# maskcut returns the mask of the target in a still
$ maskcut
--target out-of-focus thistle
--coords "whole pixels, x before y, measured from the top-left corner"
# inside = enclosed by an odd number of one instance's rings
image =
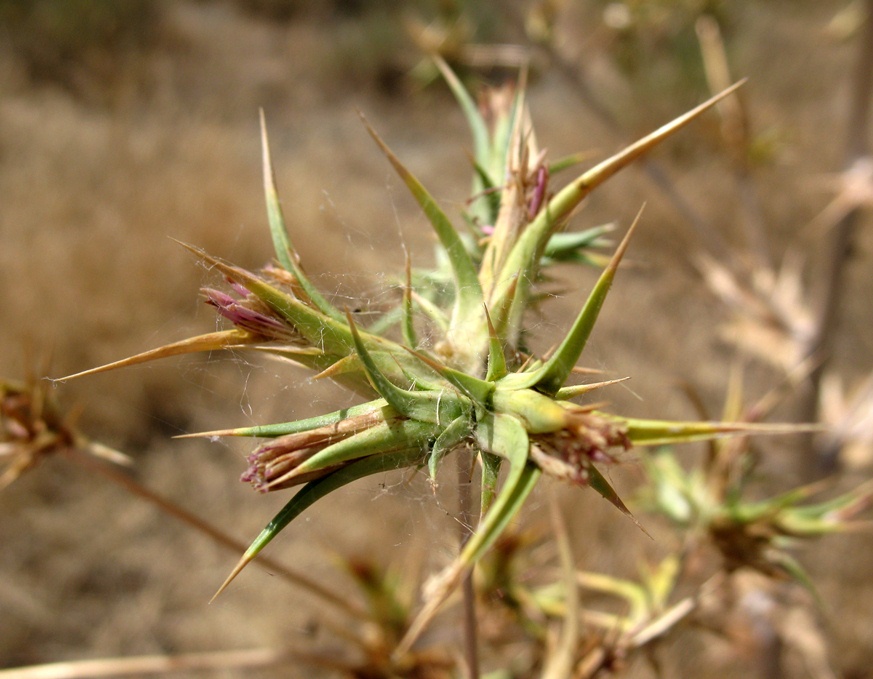
[[[713,483],[713,476],[699,467],[690,471],[683,469],[671,451],[663,449],[645,459],[644,464],[651,483],[646,486],[642,498],[645,509],[662,514],[694,536],[707,539],[721,554],[726,572],[733,572],[743,568],[750,568],[772,578],[795,579],[813,592],[812,583],[801,566],[788,550],[808,540],[835,533],[870,528],[870,523],[854,519],[873,504],[873,483],[868,482],[829,500],[818,502],[808,501],[825,487],[820,483],[799,487],[773,497],[754,501],[744,499],[743,494],[748,476],[732,471],[738,477],[725,483]]]
[[[5,461],[0,478],[0,489],[4,488],[20,477],[25,472],[38,464],[44,458],[56,452],[76,444],[77,435],[68,421],[61,417],[44,383],[32,381],[28,384],[1,380],[0,385],[0,459]]]
[[[811,581],[790,551],[803,543],[826,535],[870,528],[871,523],[856,518],[873,504],[873,482],[868,481],[829,500],[814,502],[809,501],[828,487],[828,481],[797,487],[765,499],[750,500],[748,491],[754,476],[756,461],[748,437],[709,442],[709,454],[689,470],[684,469],[670,448],[660,449],[645,457],[642,462],[649,482],[642,485],[637,498],[642,509],[665,516],[688,536],[688,548],[700,543],[712,544],[721,556],[724,571],[731,574],[742,569],[752,569],[772,579],[794,579],[815,594]],[[743,404],[741,379],[738,372],[732,381],[723,416],[733,420],[748,421],[761,417],[779,403],[778,389],[747,409]]]
[[[47,457],[73,449],[77,449],[117,464],[128,465],[132,462],[127,456],[104,445],[87,439],[75,427],[75,414],[65,416],[58,407],[48,382],[31,377],[24,382],[16,382],[0,379],[0,490],[4,489],[25,473],[38,465]]]
[[[450,267],[450,296],[435,290],[421,274],[415,287],[410,270],[396,317],[400,327],[398,341],[385,336],[386,322],[366,329],[323,296],[305,274],[284,223],[262,119],[266,201],[277,263],[257,274],[185,246],[225,277],[233,294],[205,288],[205,299],[236,327],[192,338],[87,372],[93,372],[181,353],[246,348],[286,358],[373,400],[318,417],[286,423],[224,430],[205,434],[259,437],[269,439],[252,453],[244,479],[263,492],[305,484],[253,542],[221,590],[296,516],[331,491],[364,476],[405,467],[427,467],[434,477],[443,459],[459,447],[475,450],[482,468],[482,512],[479,526],[455,562],[431,584],[425,604],[400,646],[406,650],[470,567],[480,559],[513,519],[544,472],[594,489],[624,512],[628,510],[597,467],[632,446],[701,440],[738,432],[779,431],[779,427],[742,423],[645,421],[607,413],[570,401],[601,384],[566,386],[600,312],[637,220],[617,248],[562,342],[547,359],[524,355],[524,314],[537,299],[537,286],[550,262],[575,258],[603,232],[562,233],[573,212],[593,189],[736,89],[731,88],[590,169],[552,193],[548,177],[570,161],[549,167],[537,146],[521,86],[508,97],[505,91],[479,107],[444,63],[437,62],[473,129],[475,177],[466,233],[461,234],[423,186],[365,121],[368,131],[424,211],[440,242],[440,258]],[[433,345],[419,342],[416,328],[426,322],[439,338]],[[510,468],[501,485],[498,474],[504,461]]]

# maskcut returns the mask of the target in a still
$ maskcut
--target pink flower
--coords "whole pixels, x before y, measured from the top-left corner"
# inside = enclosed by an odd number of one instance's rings
[[[218,313],[232,322],[235,326],[267,341],[273,340],[286,342],[290,342],[300,338],[296,330],[274,316],[269,308],[240,285],[235,283],[231,283],[234,290],[241,296],[240,300],[224,292],[210,288],[202,288],[202,292],[206,298],[206,302],[217,309]]]

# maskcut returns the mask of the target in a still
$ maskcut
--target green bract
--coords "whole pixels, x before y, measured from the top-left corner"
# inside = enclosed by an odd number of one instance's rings
[[[370,133],[426,215],[439,241],[438,268],[429,272],[406,271],[406,292],[397,309],[369,328],[358,327],[350,314],[333,306],[307,277],[288,232],[277,194],[263,119],[264,179],[269,222],[277,263],[255,274],[186,246],[200,259],[223,274],[230,286],[228,292],[204,288],[205,300],[234,325],[233,329],[192,338],[87,372],[107,369],[182,353],[245,348],[279,356],[306,367],[372,400],[309,420],[204,433],[267,439],[249,457],[250,467],[242,477],[262,492],[303,485],[254,541],[221,589],[302,511],[331,491],[365,476],[403,467],[427,468],[434,477],[443,459],[461,446],[475,451],[482,466],[482,513],[479,527],[455,562],[439,578],[400,647],[408,647],[470,567],[480,559],[517,514],[543,472],[593,489],[626,513],[626,507],[598,468],[633,446],[696,440],[773,429],[741,423],[696,423],[635,420],[568,401],[600,385],[565,386],[595,325],[637,221],[626,233],[558,348],[546,359],[524,355],[524,314],[537,300],[537,285],[555,261],[589,262],[599,258],[586,250],[601,243],[604,226],[578,233],[563,232],[574,210],[595,187],[735,90],[735,86],[586,171],[553,193],[549,187],[550,167],[536,145],[522,90],[493,92],[479,109],[446,64],[438,63],[474,132],[474,196],[463,231],[458,229],[425,188],[365,121]],[[416,326],[426,323],[439,340],[428,346],[418,344]],[[395,323],[400,325],[399,341],[385,336]],[[497,481],[504,462],[510,467],[502,484]]]

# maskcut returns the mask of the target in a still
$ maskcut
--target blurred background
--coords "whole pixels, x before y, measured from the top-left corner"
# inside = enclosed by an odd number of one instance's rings
[[[717,416],[732,367],[745,354],[746,394],[753,400],[784,379],[785,338],[743,326],[704,281],[715,272],[699,258],[705,253],[733,267],[740,288],[762,267],[784,274],[768,299],[784,295],[800,330],[826,294],[827,244],[841,212],[870,203],[867,183],[850,195],[842,178],[865,4],[811,0],[573,2],[210,0],[100,2],[96,0],[0,0],[0,375],[21,380],[31,372],[66,375],[217,327],[214,315],[198,298],[198,287],[215,279],[171,239],[187,242],[248,268],[261,266],[272,256],[261,189],[258,109],[266,113],[280,193],[304,265],[324,290],[354,308],[385,309],[397,298],[393,282],[407,251],[419,266],[433,261],[430,229],[360,124],[359,109],[453,217],[468,199],[470,138],[462,114],[426,56],[430,50],[443,54],[471,86],[503,83],[530,62],[529,104],[541,144],[553,158],[584,151],[592,164],[710,96],[697,20],[707,14],[720,26],[733,80],[745,77],[740,136],[725,131],[725,117],[710,113],[656,151],[649,166],[629,169],[593,195],[574,222],[579,228],[614,222],[621,233],[646,201],[644,222],[585,355],[585,365],[633,380],[608,395],[615,408],[634,416],[679,419],[698,416],[681,385],[692,385],[701,402]],[[109,656],[336,643],[309,597],[252,567],[217,602],[206,604],[238,557],[60,457],[45,461],[0,492],[0,667]],[[175,434],[310,416],[349,401],[335,388],[292,368],[243,356],[183,357],[71,382],[52,390],[86,434],[134,457],[136,479],[245,540],[251,539],[287,499],[257,496],[238,481],[248,444],[171,439]],[[269,554],[344,588],[339,556],[369,555],[381,564],[428,571],[443,564],[453,552],[454,501],[417,480],[390,477],[356,484],[311,512],[272,545]],[[873,677],[873,561],[869,536],[832,537],[820,552],[803,555],[827,605],[825,635],[836,677]],[[871,230],[862,219],[844,263],[829,371],[850,394],[873,368]],[[615,510],[580,490],[561,495],[576,516],[573,539],[584,568],[628,571],[658,548]],[[535,319],[537,348],[549,347],[575,312],[596,271],[569,269]],[[747,670],[728,645],[675,647],[671,661],[681,676],[740,676]],[[772,488],[797,475],[802,443],[792,438],[768,444],[764,475]],[[870,455],[863,438],[842,472],[851,481],[869,473]],[[777,410],[776,419],[797,420],[804,396],[796,393]],[[639,478],[632,465],[612,472],[619,485]],[[530,522],[545,521],[535,502]]]

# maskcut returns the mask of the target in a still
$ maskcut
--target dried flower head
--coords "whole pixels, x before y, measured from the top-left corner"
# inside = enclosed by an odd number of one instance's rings
[[[89,441],[77,431],[74,425],[75,415],[63,415],[57,404],[48,381],[32,378],[23,383],[0,380],[0,460],[3,464],[0,474],[0,490],[8,486],[26,472],[35,467],[48,457],[72,448],[77,448],[118,464],[130,464],[129,458],[121,453],[101,444]]]

